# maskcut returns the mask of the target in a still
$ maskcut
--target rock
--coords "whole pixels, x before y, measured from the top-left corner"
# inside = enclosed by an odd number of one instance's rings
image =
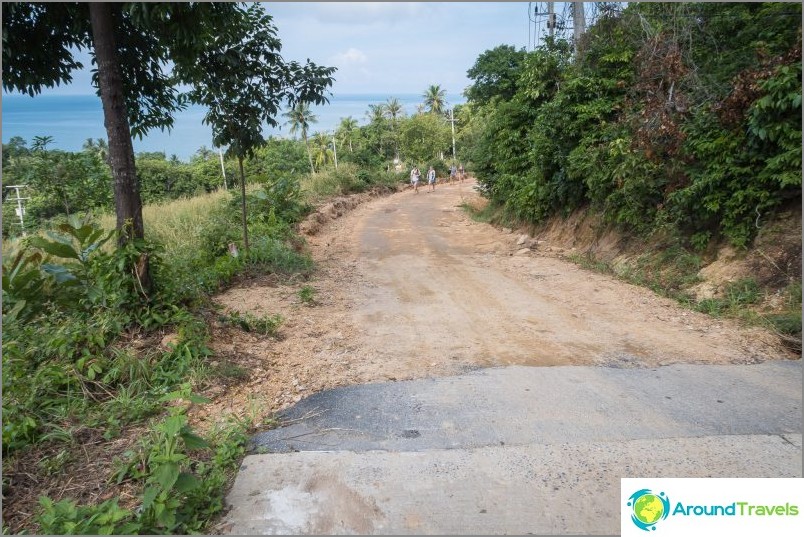
[[[528,248],[523,248],[519,250],[518,250],[515,255],[524,255],[530,252],[531,250]]]
[[[502,231],[507,234],[511,234],[513,231],[512,229],[508,228],[503,228]]]
[[[301,401],[302,397],[301,395],[298,395],[293,398],[294,403],[299,403],[297,402]]]
[[[522,245],[526,243],[528,239],[528,235],[522,234],[517,241],[516,245]]]

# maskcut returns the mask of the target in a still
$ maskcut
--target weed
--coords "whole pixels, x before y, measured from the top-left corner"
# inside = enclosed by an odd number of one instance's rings
[[[218,316],[218,320],[223,323],[228,325],[237,327],[245,331],[271,336],[276,336],[279,328],[283,321],[283,317],[278,314],[271,316],[263,316],[259,317],[249,313],[242,313],[235,311],[228,314]]]
[[[298,291],[298,295],[301,302],[309,306],[312,306],[316,304],[315,295],[315,289],[309,285],[305,285]]]

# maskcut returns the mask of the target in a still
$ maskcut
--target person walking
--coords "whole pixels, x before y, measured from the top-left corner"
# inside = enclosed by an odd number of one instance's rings
[[[463,183],[465,176],[465,170],[462,164],[459,164],[458,170],[457,170],[460,183]]]
[[[415,193],[418,193],[418,190],[420,178],[420,172],[418,167],[414,167],[411,171],[410,175],[411,185],[413,186]]]
[[[428,182],[428,184],[433,192],[435,189],[436,177],[436,173],[432,164],[429,168],[427,176]]]
[[[453,163],[450,167],[449,174],[449,183],[452,184],[452,183],[456,178],[457,169],[456,168],[454,164]]]

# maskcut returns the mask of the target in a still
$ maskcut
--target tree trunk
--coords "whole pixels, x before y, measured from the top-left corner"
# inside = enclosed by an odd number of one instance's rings
[[[128,233],[137,238],[144,237],[141,201],[135,167],[133,148],[123,90],[122,78],[114,35],[115,22],[110,3],[89,3],[90,15],[98,73],[99,86],[104,114],[104,124],[107,132],[109,151],[108,156],[114,179],[115,204],[118,230],[124,230],[127,221],[131,221],[131,228],[121,235],[121,241],[126,242],[130,237]]]
[[[309,146],[306,135],[306,133],[303,137],[304,141],[307,151],[309,162],[311,169],[312,173],[315,174],[315,169],[313,165],[313,162]]]
[[[242,221],[244,244],[244,248],[247,255],[249,250],[247,223],[246,190],[243,161],[243,156],[238,157],[241,185],[241,197],[242,217]]]
[[[116,217],[116,226],[120,234],[119,241],[121,245],[133,238],[144,238],[144,228],[142,214],[142,206],[135,167],[133,147],[129,125],[117,48],[114,36],[115,22],[111,3],[93,3],[89,4],[90,16],[98,74],[98,80],[104,115],[104,122],[108,139],[108,158],[114,180],[114,186]],[[134,270],[143,292],[150,290],[151,284],[148,257],[144,253],[136,264]]]

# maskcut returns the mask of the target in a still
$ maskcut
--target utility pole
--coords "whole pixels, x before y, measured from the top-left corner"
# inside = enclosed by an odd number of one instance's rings
[[[554,2],[547,2],[548,10],[547,27],[549,31],[549,36],[552,37],[554,36],[554,32],[556,25],[556,16],[554,10]]]
[[[226,190],[228,191],[228,187],[226,177],[224,163],[224,161],[221,149],[219,146],[219,155],[223,178],[225,190]]]
[[[576,56],[579,54],[579,48],[580,40],[585,30],[585,23],[584,2],[578,1],[572,2],[573,22],[573,31]]]
[[[450,108],[450,120],[452,132],[452,143],[453,161],[456,161],[455,138],[455,134],[454,123],[455,121],[453,115],[453,110],[454,109]]]
[[[24,205],[22,202],[31,198],[26,197],[20,197],[20,189],[26,188],[28,185],[9,185],[4,187],[10,189],[15,189],[15,197],[10,201],[16,201],[17,205],[15,210],[16,214],[19,218],[21,228],[23,236],[27,235],[26,234],[24,226],[24,216],[26,212]]]
[[[335,168],[337,171],[338,165],[337,156],[336,143],[334,135],[332,139],[332,140],[334,156],[334,162]]]

